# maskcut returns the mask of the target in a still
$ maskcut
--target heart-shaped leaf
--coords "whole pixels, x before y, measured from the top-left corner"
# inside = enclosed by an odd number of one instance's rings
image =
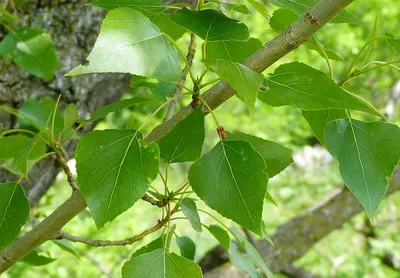
[[[77,164],[78,183],[92,213],[97,227],[100,228],[131,207],[136,201],[140,199],[147,190],[151,182],[157,177],[159,165],[159,151],[158,147],[154,142],[147,145],[141,144],[141,134],[134,130],[106,130],[102,131],[95,131],[84,136],[78,143],[75,155]]]
[[[177,81],[181,73],[181,67],[176,49],[171,44],[162,34],[158,27],[151,22],[148,18],[141,13],[133,9],[127,8],[117,8],[109,12],[103,21],[100,33],[93,49],[87,59],[89,63],[87,66],[80,65],[69,72],[65,76],[72,76],[89,73],[115,72],[128,73],[139,75],[166,81]]]
[[[204,55],[207,59],[216,60],[218,59],[227,60],[240,63],[244,62],[244,60],[261,48],[262,44],[260,40],[251,37],[248,41],[223,41],[207,42],[202,48]]]
[[[340,171],[345,184],[359,200],[363,206],[372,221],[376,214],[379,205],[384,196],[388,186],[388,180],[392,175],[394,170],[400,159],[400,128],[392,124],[381,122],[366,123],[348,118],[334,121],[328,124],[325,133],[325,139],[326,145],[330,153],[338,159],[340,166]]]
[[[266,165],[263,158],[258,152],[254,150],[250,143],[245,141],[226,141],[218,143],[209,153],[204,155],[191,166],[189,172],[189,177],[190,185],[199,197],[209,206],[217,211],[222,215],[229,218],[259,235],[261,235],[261,218],[263,206],[263,202],[267,186],[268,178],[266,171]]]

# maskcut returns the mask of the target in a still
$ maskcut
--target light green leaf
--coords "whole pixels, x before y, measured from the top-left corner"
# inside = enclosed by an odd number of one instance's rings
[[[181,208],[183,213],[187,218],[195,231],[200,232],[202,232],[201,222],[197,209],[195,202],[192,199],[188,198],[184,198],[181,203]]]
[[[228,257],[232,264],[239,268],[244,270],[245,271],[253,278],[260,278],[262,277],[257,271],[255,267],[251,261],[250,261],[249,257],[241,252],[235,244],[234,242],[231,242],[228,251]]]
[[[176,236],[176,242],[180,250],[182,256],[187,259],[192,260],[194,260],[195,256],[196,249],[196,245],[195,244],[190,237],[184,236],[182,237]]]
[[[227,12],[231,12],[235,11],[244,14],[251,14],[251,12],[247,7],[247,6],[243,4],[229,3],[225,3],[219,2],[222,9],[226,11]]]
[[[88,4],[90,6],[95,6],[103,8],[109,10],[123,7],[135,9],[144,14],[147,15],[154,13],[160,13],[167,9],[166,8],[165,4],[160,0],[105,0],[97,0]]]
[[[149,15],[149,19],[160,29],[160,31],[170,36],[175,41],[182,37],[182,36],[187,30],[184,28],[175,23],[170,20],[170,14],[158,13],[153,14]]]
[[[269,19],[269,16],[268,11],[264,3],[261,2],[257,0],[247,0],[247,2],[255,8],[261,15],[267,19]]]
[[[204,155],[191,166],[189,172],[189,177],[190,185],[196,193],[208,206],[217,211],[225,217],[229,218],[259,235],[261,235],[261,218],[263,206],[263,202],[267,186],[268,178],[265,161],[261,155],[255,151],[249,142],[241,141],[226,141],[218,143],[209,153]]]
[[[271,0],[271,3],[279,7],[284,8],[288,8],[294,11],[301,16],[305,15],[314,5],[318,3],[318,0]],[[347,23],[364,26],[365,24],[361,19],[344,9],[334,19],[329,22],[332,23]]]
[[[10,31],[0,43],[0,56],[13,59],[18,66],[24,70],[40,78],[47,80],[52,79],[56,70],[58,69],[59,65],[56,55],[55,46],[51,36],[41,29],[35,28],[24,28]]]
[[[384,196],[388,186],[388,180],[391,176],[400,159],[400,128],[395,125],[383,122],[378,122],[366,123],[349,118],[334,121],[328,124],[325,133],[325,139],[326,145],[330,153],[339,160],[340,171],[345,184],[359,200],[363,206],[372,221],[375,217],[379,204]]]
[[[274,277],[273,273],[271,271],[266,264],[264,260],[260,255],[254,246],[248,241],[246,237],[241,234],[239,230],[235,227],[232,227],[231,230],[233,234],[234,234],[236,239],[254,264],[261,269],[263,273],[264,273],[270,278]]]
[[[235,133],[226,132],[228,140],[242,140],[250,142],[252,146],[256,151],[262,155],[266,163],[267,167],[267,173],[270,178],[274,176],[279,173],[287,167],[293,162],[291,150],[275,142],[266,140],[255,136],[250,135],[240,132],[233,132]]]
[[[262,44],[260,40],[254,38],[250,38],[249,40],[244,42],[240,41],[223,41],[209,42],[205,43],[206,51],[204,55],[207,59],[215,60],[220,59],[225,60],[229,60],[235,62],[242,63],[247,58],[261,48]],[[202,49],[204,53],[204,44]]]
[[[71,242],[66,239],[55,239],[57,240],[52,240],[53,243],[63,250],[71,254],[77,258],[77,259],[81,259],[80,258],[76,251],[75,252],[75,247]]]
[[[305,64],[297,62],[285,64],[278,67],[275,72],[266,78],[266,85],[270,89],[265,92],[260,92],[259,99],[269,105],[274,106],[290,105],[305,110],[340,109],[352,109],[369,113],[380,117],[385,118],[382,114],[370,105],[356,96],[346,91],[338,85],[324,73]]]
[[[35,249],[25,256],[21,261],[28,264],[35,266],[41,266],[49,264],[55,261],[56,259],[40,255],[39,254],[37,250]]]
[[[22,135],[13,135],[15,136],[0,137],[0,160],[5,160],[15,158],[20,153],[29,145],[33,143],[33,139]],[[38,142],[34,147],[30,153],[28,157],[29,160],[33,160],[40,157],[40,156],[44,155],[45,151],[45,144],[42,142]]]
[[[200,267],[194,262],[179,256],[173,253],[169,253],[162,249],[157,249],[157,250],[132,258],[124,264],[122,271],[122,278],[130,278],[134,277],[149,278],[163,278],[167,277],[180,278],[199,278],[203,277]]]
[[[143,87],[147,87],[157,98],[165,101],[168,98],[172,96],[178,84],[170,82],[165,82],[140,76],[134,75],[131,80],[130,83],[130,87],[134,89],[137,88]]]
[[[65,108],[64,113],[64,129],[70,128],[75,122],[79,120],[78,112],[77,108],[75,104],[71,103]]]
[[[133,257],[137,257],[143,254],[152,252],[153,251],[157,249],[163,248],[165,245],[165,241],[166,235],[163,235],[152,241],[148,244],[135,251],[136,252],[132,255],[132,259]]]
[[[213,61],[207,60],[206,62],[218,76],[227,82],[234,89],[235,89],[239,97],[243,100],[250,112],[254,111],[255,104],[259,88],[263,81],[263,75],[259,73],[253,71],[241,64],[226,60],[219,60]]]
[[[158,27],[151,22],[146,16],[135,10],[128,8],[117,8],[108,13],[102,24],[100,33],[93,49],[87,59],[89,63],[87,66],[80,65],[65,75],[72,76],[89,73],[119,72],[139,75],[166,81],[177,81],[181,73],[181,67],[177,51],[167,39],[162,34]]]
[[[106,130],[91,132],[78,141],[77,147],[75,155],[77,163],[78,184],[86,200],[91,211],[97,227],[100,228],[131,207],[136,201],[140,199],[147,190],[150,184],[158,176],[159,160],[159,151],[158,147],[154,142],[147,145],[141,144],[141,134],[133,130]]]
[[[230,245],[230,238],[228,232],[219,226],[217,225],[211,225],[207,227],[208,231],[212,234],[225,249],[228,250]]]
[[[386,36],[386,40],[393,48],[396,52],[398,54],[400,54],[400,39],[394,37],[394,35],[390,33],[386,33],[385,36]]]
[[[279,207],[277,203],[273,198],[268,191],[267,191],[265,195],[265,199],[269,201],[275,205],[275,206],[279,208]]]
[[[265,222],[263,220],[262,223],[262,230],[263,238],[267,240],[274,248],[275,246],[271,238],[268,234]]]
[[[247,26],[233,19],[229,18],[215,10],[210,9],[199,11],[190,11],[184,8],[171,15],[170,20],[183,27],[195,33],[205,41],[229,41],[233,40],[240,41],[247,41],[249,38],[249,32]]]
[[[280,32],[286,29],[290,24],[299,19],[299,15],[292,10],[283,8],[278,10],[274,11],[273,15],[270,20],[269,25],[275,30]],[[325,58],[325,52],[328,58],[332,60],[343,61],[343,58],[341,57],[333,51],[324,47],[318,43],[313,35],[309,40],[303,43],[304,46],[319,53],[321,57]],[[323,49],[322,51],[321,46]]]
[[[139,97],[133,97],[135,98],[126,99],[101,107],[91,114],[89,119],[88,119],[83,122],[92,122],[100,119],[108,115],[109,113],[116,112],[129,107],[136,104],[141,104],[150,101],[151,99]]]
[[[302,111],[303,116],[309,124],[314,134],[318,140],[321,144],[325,145],[325,129],[328,123],[335,120],[348,117],[344,109],[327,109],[325,110]]]
[[[199,158],[201,154],[202,146],[204,142],[205,135],[204,120],[204,115],[201,109],[197,109],[183,120],[173,127],[173,129],[164,137],[161,140],[158,144],[160,148],[161,157],[166,159],[168,163],[184,162],[189,161],[193,161]]]
[[[0,250],[1,250],[11,244],[16,238],[19,235],[21,227],[25,224],[29,216],[30,210],[30,205],[28,200],[25,195],[23,190],[20,184],[14,183],[0,183]]]

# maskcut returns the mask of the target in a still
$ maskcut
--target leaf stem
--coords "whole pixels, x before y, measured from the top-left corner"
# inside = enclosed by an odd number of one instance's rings
[[[34,135],[36,135],[38,134],[34,132],[26,129],[9,129],[11,130],[2,131],[4,132],[0,133],[0,136],[3,136],[8,134],[17,133],[26,133]]]
[[[217,128],[221,127],[220,126],[217,118],[214,112],[204,99],[200,96],[198,96],[198,98],[204,105],[212,116],[216,124]]]
[[[61,93],[57,99],[52,116],[51,132],[50,143],[52,145],[54,145],[54,129],[56,113],[58,108],[59,102],[61,98],[62,94],[61,96]]]
[[[221,80],[221,78],[218,78],[214,79],[210,81],[200,85],[200,89],[201,89],[208,86],[213,84]]]

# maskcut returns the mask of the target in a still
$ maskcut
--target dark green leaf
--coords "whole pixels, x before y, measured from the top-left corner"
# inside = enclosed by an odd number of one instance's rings
[[[135,98],[126,99],[101,107],[91,114],[89,119],[88,119],[83,122],[92,122],[100,119],[106,116],[110,113],[119,111],[125,108],[127,108],[135,104],[139,104],[144,103],[151,100],[151,99],[139,97],[133,97]]]
[[[95,131],[84,136],[78,143],[75,155],[77,164],[78,183],[91,211],[97,227],[100,228],[131,207],[136,201],[140,199],[147,190],[150,184],[158,176],[159,160],[159,151],[158,147],[154,142],[147,145],[142,145],[141,140],[141,134],[134,130],[105,130],[103,131]]]
[[[29,217],[30,209],[30,205],[28,200],[25,195],[23,190],[20,184],[14,183],[0,183],[0,250],[6,247],[14,241],[19,234],[21,228],[25,223]]]
[[[254,109],[256,100],[259,88],[263,81],[263,75],[259,73],[253,71],[241,64],[226,60],[219,60],[213,61],[207,60],[207,63],[220,78],[224,80],[235,89],[238,95],[244,102],[248,108],[251,113]]]
[[[46,265],[55,261],[56,259],[44,256],[38,254],[37,250],[33,250],[22,259],[23,260],[21,261],[34,266],[41,266]]]
[[[78,112],[77,108],[75,104],[72,103],[68,105],[64,111],[64,129],[70,128],[75,122],[79,120]]]
[[[170,18],[171,14],[156,13],[158,14],[155,14],[149,15],[149,19],[160,29],[160,31],[170,36],[173,40],[177,40],[182,37],[182,36],[186,31],[186,29],[171,21]]]
[[[177,86],[177,84],[175,83],[159,81],[157,80],[135,75],[136,76],[133,76],[130,83],[130,87],[132,88],[147,87],[157,98],[165,101],[168,98],[172,96]]]
[[[184,8],[171,15],[170,20],[183,27],[195,33],[206,41],[232,41],[230,40],[247,41],[249,38],[249,32],[247,26],[233,19],[227,17],[221,13],[211,9],[199,11],[190,11]]]
[[[267,172],[269,177],[273,177],[280,172],[290,165],[293,161],[292,156],[292,151],[289,149],[279,144],[272,141],[265,140],[261,138],[250,135],[240,132],[233,132],[235,133],[226,132],[228,140],[242,140],[250,142],[253,148],[262,155],[266,163],[267,167]]]
[[[279,207],[277,203],[273,198],[268,191],[267,191],[265,195],[265,199],[269,201],[275,205],[275,206],[279,208]]]
[[[306,14],[314,5],[318,3],[318,0],[271,0],[271,3],[279,7],[288,8],[294,11],[298,14],[302,16]],[[340,12],[338,16],[329,22],[331,23],[347,23],[364,26],[365,24],[361,19],[344,9]]]
[[[0,137],[0,160],[5,160],[14,158],[20,153],[29,145],[33,143],[33,139],[22,135],[14,135],[16,136]],[[33,160],[40,157],[40,156],[44,155],[45,151],[45,146],[43,142],[38,142],[34,147],[30,153],[28,157],[29,160]]]
[[[250,38],[249,40],[244,42],[240,41],[225,41],[207,42],[205,46],[206,46],[206,52],[204,56],[208,59],[215,60],[219,59],[228,60],[235,62],[241,63],[252,54],[262,47],[262,44],[260,40],[254,38]],[[202,49],[204,52],[204,45]]]
[[[199,197],[209,206],[217,211],[222,215],[231,219],[259,235],[261,235],[261,218],[263,206],[263,202],[267,186],[268,178],[265,161],[261,155],[255,151],[249,142],[241,141],[226,141],[218,143],[209,153],[204,155],[191,166],[189,172],[189,177],[190,185]]]
[[[314,134],[318,140],[321,144],[325,145],[325,140],[324,136],[326,127],[329,122],[339,119],[347,117],[346,111],[342,109],[328,109],[324,110],[302,111],[302,114],[309,124]]]
[[[163,249],[157,249],[157,250],[135,257],[134,257],[125,263],[122,270],[122,278],[142,277],[143,278],[163,278],[167,277],[180,278],[202,278],[201,268],[194,262],[179,256],[173,253],[168,253]]]
[[[217,225],[211,225],[207,227],[208,230],[218,241],[226,250],[228,250],[230,245],[230,238],[228,232],[219,226]]]
[[[187,259],[192,260],[195,258],[196,246],[192,239],[186,236],[180,237],[176,236],[176,241],[179,248],[182,256]]]
[[[279,32],[285,30],[288,26],[299,18],[299,15],[293,11],[289,9],[279,9],[274,11],[273,15],[270,20],[270,27]],[[325,58],[325,52],[328,58],[332,60],[343,61],[343,58],[341,57],[333,51],[325,48],[320,44],[317,41],[314,36],[307,40],[303,45],[310,49],[315,51],[319,53],[321,57]]]
[[[353,109],[369,113],[384,118],[382,114],[370,105],[356,96],[346,91],[338,85],[324,73],[305,64],[297,62],[285,64],[278,67],[275,72],[266,78],[266,86],[269,87],[269,91],[259,93],[259,99],[269,105],[276,106],[290,105],[305,110],[340,109]]]
[[[98,73],[111,72],[129,73],[167,81],[177,81],[181,74],[181,67],[177,51],[167,39],[163,36],[158,27],[151,22],[148,18],[139,12],[129,8],[117,8],[109,12],[103,21],[100,33],[93,49],[87,59],[89,62],[88,66],[80,65],[65,75],[72,76],[89,73],[100,72]]]
[[[249,257],[241,252],[235,244],[235,243],[231,242],[228,251],[228,257],[232,264],[239,268],[244,270],[245,271],[253,278],[260,278],[262,277],[257,271],[255,267],[251,261],[250,261]]]
[[[165,243],[165,235],[163,235],[152,241],[148,244],[142,247],[136,251],[135,252],[132,256],[132,258],[135,257],[137,257],[143,254],[151,252],[157,249],[163,248]]]
[[[264,260],[260,255],[254,246],[248,241],[246,237],[241,234],[239,230],[235,227],[234,226],[231,230],[235,236],[241,246],[254,264],[261,269],[263,273],[264,273],[269,277],[274,277],[273,273],[271,271],[266,264]]]
[[[363,206],[372,221],[375,217],[379,204],[384,196],[388,186],[388,180],[391,176],[400,159],[400,128],[395,125],[383,122],[378,122],[366,123],[348,118],[334,121],[327,125],[325,133],[325,139],[326,145],[330,153],[338,159],[340,167],[340,171],[345,184],[359,200]]]
[[[55,72],[59,66],[55,50],[55,46],[51,36],[40,29],[36,28],[21,28],[23,29],[13,30],[9,32],[0,44],[0,56],[13,59],[17,65],[26,71],[40,78],[48,80],[53,78]]]
[[[71,254],[77,258],[80,259],[80,258],[76,251],[75,250],[75,246],[69,241],[65,239],[57,239],[52,241],[53,243],[63,250]]]
[[[386,36],[386,40],[393,48],[396,52],[398,54],[400,54],[400,39],[395,38],[393,34],[387,33],[384,35]]]
[[[95,6],[110,10],[113,9],[122,7],[131,8],[135,9],[144,14],[148,15],[154,13],[159,13],[163,12],[166,8],[165,4],[160,0],[133,0],[135,1],[129,0],[97,0],[88,4],[90,6]]]
[[[188,219],[192,226],[195,231],[200,232],[202,231],[201,223],[200,219],[195,202],[192,199],[188,198],[184,198],[181,203],[181,208],[183,213]]]
[[[193,161],[199,158],[201,154],[201,151],[205,136],[204,119],[204,115],[201,109],[198,109],[174,126],[172,130],[164,137],[163,137],[159,143],[161,157],[166,159],[168,163],[172,163],[189,161]]]
[[[220,2],[220,5],[222,9],[228,12],[231,12],[236,11],[243,14],[251,14],[251,12],[247,7],[247,6],[243,4],[225,3]]]

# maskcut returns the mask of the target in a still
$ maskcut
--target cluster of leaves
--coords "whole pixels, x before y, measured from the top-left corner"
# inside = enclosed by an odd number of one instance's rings
[[[263,46],[259,39],[250,38],[247,26],[225,15],[236,12],[247,14],[251,13],[246,5],[200,0],[197,7],[177,5],[167,7],[161,0],[128,1],[124,0],[98,0],[90,4],[109,10],[104,20],[96,43],[85,64],[80,65],[70,71],[67,76],[106,72],[132,73],[131,87],[148,87],[156,97],[165,101],[150,117],[176,98],[191,95],[201,103],[191,114],[177,124],[158,142],[144,142],[140,127],[135,129],[93,131],[79,139],[75,153],[79,189],[84,196],[98,229],[115,219],[147,194],[162,204],[164,214],[160,222],[166,225],[161,237],[134,253],[122,270],[123,277],[137,277],[141,276],[202,277],[201,270],[194,261],[195,244],[190,238],[175,236],[182,256],[170,252],[169,246],[174,230],[170,223],[172,214],[181,211],[196,232],[201,232],[204,226],[227,251],[232,262],[245,270],[253,277],[260,277],[259,270],[269,276],[273,276],[250,242],[235,228],[216,225],[207,226],[201,223],[199,213],[210,213],[196,208],[196,199],[190,197],[193,192],[212,209],[261,237],[267,237],[262,219],[264,199],[274,202],[267,190],[268,179],[284,170],[292,161],[290,150],[274,142],[239,132],[223,132],[215,115],[199,95],[204,88],[222,79],[235,90],[250,112],[254,110],[257,99],[268,105],[276,107],[288,105],[301,109],[319,141],[338,159],[342,176],[346,185],[360,201],[372,220],[388,187],[388,181],[400,159],[400,127],[385,121],[386,117],[365,101],[344,89],[342,85],[352,79],[373,69],[394,63],[366,64],[368,53],[362,63],[357,64],[362,52],[356,58],[343,81],[338,84],[328,75],[307,65],[297,62],[281,65],[270,76],[264,76],[243,64],[245,59]],[[62,113],[50,98],[39,102],[33,98],[17,111],[7,107],[0,108],[20,117],[20,129],[5,131],[0,136],[0,158],[2,166],[21,177],[20,181],[0,185],[0,251],[14,241],[29,216],[29,203],[19,183],[34,163],[46,156],[61,152],[63,144],[85,124],[100,119],[108,114],[150,100],[136,97],[102,107],[85,120],[80,120],[75,106],[71,103]],[[52,78],[58,65],[53,44],[49,36],[40,29],[26,29],[12,30],[0,44],[0,55],[12,58],[22,68],[44,79]],[[272,4],[282,8],[275,11],[269,21],[272,29],[280,31],[306,13],[317,1],[297,1],[273,0]],[[195,77],[185,56],[174,41],[190,31],[203,40],[201,62],[205,65],[199,77]],[[188,173],[188,181],[176,191],[169,190],[167,178],[160,173],[160,160],[168,168],[172,163],[193,162]],[[204,111],[212,112],[218,128],[219,142],[208,152],[202,155],[205,134]],[[313,36],[304,45],[310,49],[316,51],[330,64],[329,60],[343,60],[337,53],[323,47]],[[373,32],[371,39],[362,50],[372,51],[374,41],[384,38],[400,55],[400,41],[390,34],[378,37]],[[365,25],[360,19],[345,10],[330,23],[345,23]],[[194,86],[192,90],[179,83],[182,72],[181,58],[188,69]],[[376,116],[378,121],[367,123],[350,117],[350,109]],[[165,193],[159,193],[150,185],[160,174],[165,184]],[[269,14],[259,1],[247,1],[264,15]],[[178,85],[189,91],[178,96],[173,96]],[[203,81],[216,74],[218,78],[208,82]],[[173,13],[164,13],[169,9],[178,10]],[[30,256],[39,256],[36,249]],[[175,209],[170,208],[171,203],[176,203]]]

